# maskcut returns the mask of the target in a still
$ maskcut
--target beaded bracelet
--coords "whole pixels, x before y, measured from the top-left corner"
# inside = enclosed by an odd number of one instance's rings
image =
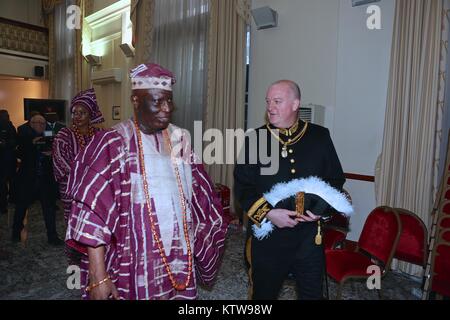
[[[86,287],[85,291],[88,292],[104,283],[109,280],[110,280],[110,276],[108,275],[107,277],[97,283],[95,283]]]

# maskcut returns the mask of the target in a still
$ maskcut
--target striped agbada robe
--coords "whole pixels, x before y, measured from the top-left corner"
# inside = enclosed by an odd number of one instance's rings
[[[149,214],[146,205],[139,165],[137,138],[132,120],[114,126],[112,130],[97,134],[90,144],[76,158],[68,185],[73,201],[66,237],[67,243],[82,252],[87,253],[87,246],[95,247],[105,245],[106,253],[105,259],[107,271],[118,290],[121,299],[193,299],[197,297],[196,282],[200,281],[207,285],[212,283],[218,270],[227,227],[222,216],[223,211],[218,197],[209,178],[201,165],[187,162],[178,164],[183,191],[186,196],[189,237],[194,257],[194,271],[185,291],[177,291],[173,288],[152,235]],[[158,236],[162,241],[168,261],[177,282],[185,283],[188,267],[188,259],[178,190],[169,155],[161,133],[150,135],[141,134],[144,146],[145,167],[152,205],[156,212],[153,216]],[[88,298],[85,292],[88,281],[88,260],[85,254],[81,264],[81,282],[83,298]],[[170,133],[177,128],[171,124],[168,129]],[[171,144],[175,145],[181,141],[175,141],[171,134]]]
[[[72,164],[81,148],[73,130],[68,127],[61,129],[55,137],[52,148],[53,152],[52,156],[53,160],[53,168],[54,176],[58,184],[61,200],[63,204],[65,221],[67,222],[71,207],[71,199],[66,191],[68,179]],[[91,141],[93,137],[91,137],[87,136],[83,136],[85,144],[86,145]],[[94,131],[95,133],[103,129],[101,129],[94,127]]]

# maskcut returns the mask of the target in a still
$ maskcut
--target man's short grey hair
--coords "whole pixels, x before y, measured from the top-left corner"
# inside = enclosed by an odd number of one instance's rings
[[[271,84],[271,86],[280,84],[284,84],[288,85],[295,98],[301,101],[301,91],[299,85],[295,82],[291,80],[279,80]]]

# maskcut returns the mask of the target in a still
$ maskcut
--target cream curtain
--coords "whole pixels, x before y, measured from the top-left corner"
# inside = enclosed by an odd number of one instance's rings
[[[75,40],[74,65],[74,90],[75,94],[84,89],[89,89],[87,88],[82,88],[83,66],[84,58],[82,54],[82,40],[83,20],[85,16],[85,1],[81,0],[76,0],[76,4],[80,7],[81,11],[80,29],[75,30]]]
[[[49,97],[53,99],[63,99],[69,102],[76,93],[81,90],[82,76],[82,66],[83,60],[81,52],[81,29],[69,29],[66,24],[67,20],[67,7],[71,5],[78,5],[81,9],[81,26],[84,15],[84,1],[80,0],[43,0],[42,6],[46,19],[46,23],[49,29]],[[66,109],[66,120],[71,118],[68,106]]]
[[[245,106],[245,76],[246,30],[249,23],[250,1],[244,0],[210,0],[209,48],[208,61],[207,106],[204,112],[204,130],[215,128],[224,133],[226,129],[237,128],[244,128]],[[233,165],[212,164],[207,167],[208,172],[214,182],[223,184],[233,189]],[[232,197],[231,204],[233,209],[234,202]]]
[[[203,111],[206,101],[207,57],[208,20],[209,0],[192,0],[188,1],[170,0],[155,0],[155,6],[153,30],[153,49],[151,55],[151,60],[169,69],[176,75],[177,81],[174,87],[174,100],[176,108],[172,118],[173,123],[188,130],[194,138],[194,121],[201,121]]]
[[[425,223],[429,223],[430,214],[437,188],[436,170],[439,160],[440,134],[441,126],[439,116],[443,103],[445,63],[447,56],[442,39],[445,20],[443,13],[443,0],[396,0],[394,30],[391,54],[391,62],[383,143],[379,173],[376,178],[377,204],[408,209],[420,216]],[[402,271],[418,276],[422,276],[422,268],[399,261],[398,268]]]
[[[142,63],[146,63],[150,61],[150,56],[152,49],[153,27],[154,7],[155,5],[154,0],[131,0],[131,7],[130,16],[133,26],[133,37],[132,41],[135,48],[134,64],[135,66]]]
[[[92,14],[93,12],[94,4],[94,0],[80,0],[83,2],[84,10],[84,16],[88,16]],[[138,0],[133,0],[136,1]]]
[[[435,160],[436,158],[434,180],[435,185],[439,187],[444,172],[444,168],[446,160],[448,142],[448,138],[450,126],[450,101],[446,98],[450,93],[450,83],[448,80],[448,74],[446,70],[448,70],[450,64],[450,60],[448,54],[448,49],[450,34],[450,0],[444,0],[442,39],[441,52],[442,50],[441,62],[439,102],[438,117],[438,125],[439,127],[436,133],[436,145],[439,146],[439,140],[440,142],[440,148],[436,148],[436,151]],[[438,200],[439,195],[437,194],[438,190],[437,190],[435,199]]]
[[[42,11],[44,15],[44,22],[47,27],[49,31],[49,64],[48,68],[49,88],[49,96],[50,98],[54,97],[55,87],[54,89],[55,83],[55,53],[56,55],[55,48],[55,39],[54,14],[55,6],[61,2],[61,0],[42,0],[41,4],[42,6]]]

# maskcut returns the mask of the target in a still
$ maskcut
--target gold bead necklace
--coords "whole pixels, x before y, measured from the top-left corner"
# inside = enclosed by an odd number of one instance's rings
[[[75,135],[77,141],[80,148],[80,150],[85,148],[86,144],[85,140],[84,135],[83,136],[76,125],[74,125],[73,124],[72,129]],[[95,133],[94,129],[95,128],[90,125],[89,124],[87,137],[91,138],[92,137],[93,137]]]
[[[184,291],[188,286],[191,278],[193,261],[188,231],[187,220],[186,200],[184,194],[179,171],[177,165],[172,163],[175,162],[171,159],[173,169],[176,177],[180,198],[183,216],[183,226],[187,249],[188,259],[188,273],[186,281],[183,283],[177,283],[174,278],[163,247],[162,242],[157,233],[155,224],[153,219],[154,211],[151,204],[144,159],[142,138],[137,121],[135,116],[134,123],[138,141],[139,161],[141,174],[143,182],[146,204],[149,214],[151,229],[154,240],[156,242],[160,255],[165,267],[172,285],[177,291]],[[167,129],[164,129],[163,134],[166,143],[169,147],[170,154],[172,154],[172,147]]]

